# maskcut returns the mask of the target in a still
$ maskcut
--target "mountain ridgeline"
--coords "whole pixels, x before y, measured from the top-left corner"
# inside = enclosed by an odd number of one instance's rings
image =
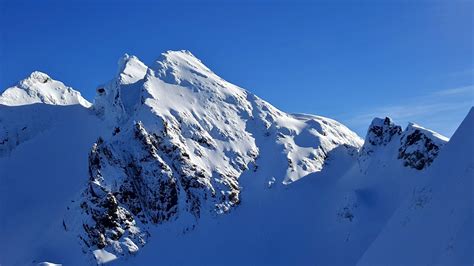
[[[91,104],[78,92],[38,71],[0,95],[0,163],[3,191],[1,212],[8,217],[2,224],[0,232],[11,244],[28,242],[36,234],[44,240],[30,244],[23,252],[15,252],[11,245],[0,247],[0,263],[15,264],[53,260],[64,264],[103,263],[142,263],[151,259],[162,260],[164,265],[187,264],[159,248],[160,244],[190,237],[197,243],[203,243],[198,232],[204,229],[212,240],[231,228],[234,232],[228,232],[229,248],[246,249],[241,236],[229,237],[238,232],[253,234],[238,221],[255,219],[255,230],[272,232],[288,221],[305,213],[314,213],[325,217],[311,224],[318,228],[312,241],[320,242],[315,249],[320,264],[356,264],[402,203],[420,183],[430,179],[430,169],[450,141],[439,134],[411,122],[404,130],[389,118],[375,118],[369,127],[365,141],[339,122],[322,116],[285,113],[251,93],[219,77],[188,51],[168,51],[149,67],[133,56],[125,55],[120,60],[117,74],[112,80],[96,89],[96,97]],[[46,156],[32,162],[33,170],[18,170],[18,165],[33,160],[42,150]],[[15,224],[12,219],[28,219],[34,213],[39,216],[35,226],[21,223]],[[327,247],[347,251],[347,258],[338,258],[323,250]],[[250,256],[228,262],[238,264],[260,261]],[[25,210],[17,209],[13,200],[15,193],[21,197]],[[282,218],[286,205],[298,206]],[[306,229],[312,219],[295,221]],[[263,255],[268,248],[264,236],[260,247]],[[23,188],[30,178],[35,188]],[[275,246],[286,245],[284,236],[280,242],[272,242]],[[203,251],[214,246],[205,247],[198,244],[195,248]],[[12,231],[28,232],[18,238]],[[330,199],[326,205],[315,204],[324,199]],[[275,219],[258,218],[262,213]],[[42,195],[35,202],[31,195]],[[310,261],[312,254],[301,255]],[[369,218],[378,212],[377,220]],[[472,167],[472,158],[466,167]],[[325,243],[327,237],[335,239]],[[371,257],[363,257],[372,263]]]

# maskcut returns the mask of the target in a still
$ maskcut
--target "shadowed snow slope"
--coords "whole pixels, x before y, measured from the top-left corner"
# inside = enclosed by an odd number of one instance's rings
[[[118,72],[113,79],[97,88],[97,95],[91,108],[75,91],[39,72],[2,94],[0,103],[23,106],[0,106],[0,212],[3,218],[0,225],[0,264],[22,265],[44,261],[74,265],[105,263],[143,265],[158,261],[164,265],[279,264],[321,265],[355,264],[386,227],[390,218],[417,185],[431,175],[431,164],[436,165],[438,153],[442,153],[448,139],[412,123],[403,131],[388,118],[375,120],[369,128],[365,143],[347,127],[331,119],[313,115],[284,113],[251,93],[220,78],[188,51],[167,51],[151,66],[147,66],[134,56],[125,55],[119,61]]]
[[[75,236],[66,232],[62,224],[64,213],[71,200],[85,184],[87,180],[87,155],[98,134],[103,134],[100,125],[100,120],[89,110],[80,105],[63,106],[39,104],[12,107],[0,106],[0,133],[7,133],[7,137],[0,141],[0,150],[5,152],[0,157],[0,232],[2,239],[0,246],[0,260],[2,265],[30,265],[34,262],[48,261],[59,262],[80,259],[83,255],[80,249],[71,247],[77,246],[77,240]],[[11,141],[16,145],[10,146]],[[82,264],[78,260],[77,265]]]

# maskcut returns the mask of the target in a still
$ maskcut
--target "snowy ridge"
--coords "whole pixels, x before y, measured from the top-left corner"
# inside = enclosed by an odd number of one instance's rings
[[[85,107],[89,107],[91,104],[81,96],[79,92],[71,88],[66,86],[61,82],[52,79],[47,75],[41,72],[35,71],[27,78],[23,80],[17,85],[6,90],[0,95],[0,104],[11,106],[26,105],[36,103],[42,103],[54,105],[72,105],[79,104]]]
[[[329,118],[306,114],[287,114],[251,93],[222,79],[188,51],[167,51],[150,67],[134,56],[125,55],[119,60],[117,74],[109,82],[97,87],[97,95],[91,108],[75,94],[43,74],[35,73],[1,98],[5,102],[22,102],[23,106],[0,105],[0,200],[0,213],[7,218],[0,222],[0,234],[6,239],[0,243],[0,264],[21,265],[45,261],[75,265],[104,263],[145,265],[157,260],[167,265],[212,264],[308,264],[355,265],[363,255],[361,263],[377,261],[373,254],[379,254],[373,243],[388,245],[390,239],[379,233],[393,227],[405,200],[412,195],[426,192],[420,185],[442,168],[446,177],[449,163],[437,161],[453,141],[459,145],[467,140],[449,140],[432,131],[411,123],[404,131],[389,118],[376,118],[369,127],[365,142],[347,127]],[[463,155],[467,150],[451,148],[442,158],[453,157],[454,149]],[[41,97],[26,97],[28,90],[40,92]],[[472,232],[472,228],[465,222],[460,232]],[[458,161],[455,168],[464,169],[466,161]],[[467,198],[468,187],[457,198]],[[31,215],[35,215],[35,224],[28,223]],[[463,244],[470,240],[454,236]],[[439,198],[447,198],[457,187]],[[464,214],[469,205],[458,210]],[[473,131],[463,126],[463,132]]]

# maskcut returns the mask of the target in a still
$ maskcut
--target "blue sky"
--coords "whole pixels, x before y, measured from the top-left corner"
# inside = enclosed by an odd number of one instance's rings
[[[188,49],[220,76],[258,95],[284,111],[316,114],[330,117],[343,122],[363,137],[373,116],[391,116],[404,127],[411,120],[450,137],[474,102],[473,1],[334,1],[292,2],[208,1],[204,2],[102,1],[12,1],[0,0],[0,91],[13,85],[34,70],[40,70],[78,90],[89,100],[93,99],[96,86],[112,78],[115,74],[117,61],[124,53],[134,54],[149,65],[164,51]]]

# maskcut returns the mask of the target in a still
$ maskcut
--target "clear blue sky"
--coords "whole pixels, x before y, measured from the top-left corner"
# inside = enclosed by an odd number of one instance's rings
[[[13,85],[34,70],[40,70],[78,90],[89,100],[93,99],[96,86],[112,78],[116,71],[117,60],[124,53],[134,54],[147,64],[152,63],[165,50],[188,49],[221,77],[253,92],[284,111],[318,114],[334,118],[346,124],[363,136],[372,117],[389,115],[404,126],[410,120],[450,136],[474,102],[473,1],[366,1],[362,3],[351,1],[280,2],[276,4],[269,1],[256,3],[232,1],[183,2],[121,1],[33,1],[29,2],[0,0],[0,91]]]

